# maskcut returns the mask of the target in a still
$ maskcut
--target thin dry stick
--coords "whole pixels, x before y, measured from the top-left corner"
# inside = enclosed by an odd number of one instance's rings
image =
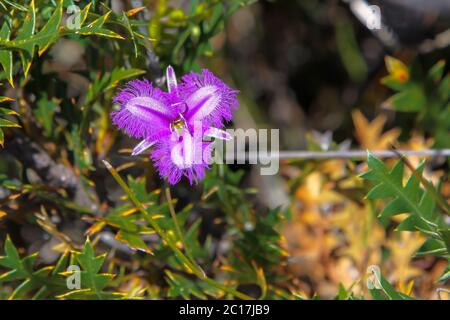
[[[290,151],[268,152],[270,154],[246,153],[246,159],[255,160],[269,159],[290,160],[309,160],[332,159],[345,159],[360,158],[362,159],[367,157],[367,150],[349,150],[345,151]],[[422,150],[397,150],[397,153],[391,150],[375,150],[370,152],[379,158],[397,158],[399,153],[405,156],[418,156],[441,157],[450,157],[450,149],[426,149]],[[230,160],[236,159],[236,154],[226,154],[225,159]]]
[[[246,156],[242,158],[254,161],[269,160],[312,160],[335,159],[362,159],[367,158],[367,154],[368,150],[349,150],[327,151],[303,151],[300,150],[296,151],[269,151],[265,153],[246,152],[245,155],[241,155],[233,153],[224,154],[225,163],[234,163],[238,157]],[[397,151],[405,156],[441,157],[450,157],[450,149],[424,149],[422,150],[399,150]],[[391,150],[373,150],[369,151],[378,158],[397,158],[398,154]],[[125,159],[136,159],[136,156],[121,156]]]

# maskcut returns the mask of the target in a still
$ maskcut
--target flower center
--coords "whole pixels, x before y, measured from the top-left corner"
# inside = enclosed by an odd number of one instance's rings
[[[175,132],[177,137],[181,137],[184,129],[187,127],[185,119],[183,118],[181,114],[180,113],[180,117],[170,123],[170,127],[172,132]]]
[[[185,124],[185,123],[184,119],[180,118],[178,118],[178,119],[172,122],[172,125],[173,129],[177,130],[182,129],[184,128]]]

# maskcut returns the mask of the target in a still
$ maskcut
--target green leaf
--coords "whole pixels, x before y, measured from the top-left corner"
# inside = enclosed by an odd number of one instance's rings
[[[104,91],[109,90],[117,86],[117,84],[121,81],[141,75],[145,73],[146,71],[142,69],[128,68],[127,69],[123,68],[117,68],[117,69],[112,70],[110,79],[108,80],[108,84],[106,85]]]
[[[83,25],[87,18],[89,13],[90,8],[91,8],[92,3],[93,2],[89,3],[81,10],[80,15],[80,24]]]
[[[396,94],[390,98],[386,102],[387,105],[395,110],[405,112],[416,112],[421,110],[425,108],[427,104],[426,96],[423,89],[418,85],[410,85],[407,89]]]
[[[363,174],[362,177],[373,182],[377,183],[368,194],[366,198],[373,199],[392,199],[383,209],[380,214],[380,218],[385,219],[397,214],[404,213],[408,214],[407,218],[400,223],[397,229],[399,231],[420,231],[428,236],[438,240],[446,245],[447,249],[444,253],[448,254],[450,246],[450,238],[447,225],[441,215],[436,209],[437,191],[431,183],[421,177],[424,166],[424,162],[421,163],[418,168],[414,170],[404,186],[403,183],[403,159],[399,160],[390,172],[386,167],[382,161],[369,152],[368,157],[368,163],[369,171]],[[443,250],[433,251],[437,249],[433,247],[433,249],[427,249],[423,248],[422,251],[428,251],[441,254]],[[425,187],[425,191],[420,188],[421,180]]]
[[[203,282],[198,282],[194,279],[191,279],[181,275],[165,270],[167,277],[167,281],[170,287],[168,293],[168,297],[171,298],[183,297],[185,299],[191,299],[191,297],[196,297],[205,300],[210,296],[214,298],[220,298],[224,295],[223,291],[212,286],[207,283]]]
[[[429,79],[435,83],[439,83],[440,79],[441,80],[444,73],[446,64],[445,60],[440,60],[429,70],[427,75]]]
[[[0,107],[0,116],[14,115],[18,115],[18,113],[11,109]],[[2,129],[1,131],[1,125],[0,127],[0,146],[3,147],[4,145],[4,133]],[[8,97],[0,96],[0,103],[9,101],[13,101],[14,100]],[[1,121],[3,119],[1,118],[0,118]]]
[[[14,101],[13,99],[8,97],[2,96],[0,96],[0,103],[10,101]]]
[[[428,255],[437,256],[443,256],[446,254],[447,250],[444,243],[443,242],[433,238],[428,238],[422,245],[416,253],[415,256],[419,257]]]
[[[34,47],[37,46],[38,48],[38,54],[42,55],[48,48],[59,36],[59,29],[61,22],[62,16],[63,2],[64,1],[60,0],[52,15],[42,29],[37,33],[33,35],[23,39],[15,39],[11,41],[6,43],[8,47],[14,48],[18,48],[25,51],[28,55],[28,57],[33,57]]]
[[[335,27],[336,41],[338,50],[342,63],[350,77],[355,81],[362,82],[367,77],[368,67],[360,49],[352,22],[344,18],[336,19]]]
[[[7,282],[15,280],[19,280],[22,282],[16,288],[10,296],[9,299],[27,298],[28,293],[38,290],[40,296],[52,296],[49,294],[57,294],[63,292],[66,288],[64,279],[56,272],[54,272],[55,268],[51,266],[42,268],[34,271],[33,267],[37,256],[37,254],[33,254],[21,259],[17,250],[9,237],[7,237],[4,248],[5,252],[5,256],[0,256],[0,265],[10,270],[0,276],[0,282]],[[67,259],[62,257],[58,263],[60,269],[63,268]]]
[[[5,0],[1,0],[4,2],[15,9],[16,9],[20,11],[25,11],[26,13],[27,9],[27,8],[18,3],[14,2],[16,1]]]
[[[450,229],[446,229],[444,230],[438,230],[438,234],[442,237],[440,238],[444,240],[443,241],[447,250],[447,253],[450,253]]]
[[[112,12],[113,11],[110,11],[105,14],[92,22],[86,26],[85,26],[75,32],[84,35],[95,35],[107,37],[111,38],[124,39],[123,37],[116,33],[108,29],[103,28],[103,26]]]
[[[120,298],[124,296],[124,294],[108,292],[104,290],[111,281],[114,276],[113,274],[99,273],[104,262],[106,254],[95,256],[94,248],[88,238],[85,244],[82,252],[73,252],[76,261],[80,266],[82,270],[80,272],[82,289],[68,292],[57,297],[61,299],[77,299],[81,298],[88,299],[98,299],[100,300],[116,298]]]
[[[449,266],[448,264],[446,269],[439,279],[438,282],[445,282],[450,279],[450,264]]]
[[[145,242],[142,239],[138,234],[121,230],[116,234],[116,239],[126,244],[132,249],[145,252],[146,253],[151,254],[152,252]]]
[[[372,287],[369,287],[369,291],[372,296],[375,300],[413,300],[413,298],[395,290],[395,289],[382,275],[377,272],[373,272],[374,279],[374,283]]]
[[[122,12],[122,18],[124,22],[124,24],[128,31],[131,38],[133,44],[133,48],[134,54],[136,58],[138,57],[138,53],[136,40],[128,17],[126,13],[127,12]]]
[[[189,9],[189,13],[192,14],[196,12],[198,4],[199,4],[199,0],[191,0],[190,2]]]
[[[113,210],[105,217],[103,221],[109,225],[119,229],[118,233],[116,235],[116,239],[124,243],[132,249],[134,250],[141,251],[151,254],[152,252],[145,242],[141,239],[141,234],[149,234],[154,232],[153,229],[147,227],[141,224],[142,218],[139,214],[124,214],[132,207],[128,206],[117,208]]]
[[[444,78],[439,85],[437,89],[437,91],[439,98],[443,101],[447,101],[450,97],[450,74],[444,77]]]
[[[5,72],[7,77],[8,81],[13,88],[14,86],[12,75],[13,67],[13,62],[12,51],[5,49],[1,50],[0,48],[0,64]],[[0,40],[4,41],[8,41],[11,33],[9,28],[6,22],[5,22],[0,30]]]
[[[347,290],[342,283],[339,283],[339,290],[337,295],[335,299],[340,300],[354,300],[354,298],[352,290],[356,283],[355,281]]]
[[[11,115],[17,115],[19,114],[15,111],[14,110],[0,107],[0,116]]]
[[[424,217],[428,214],[424,212],[419,203],[420,187],[419,189],[420,181],[412,174],[404,187],[402,180],[403,172],[403,163],[400,159],[395,165],[394,168],[390,171],[385,167],[384,163],[369,152],[368,157],[368,161],[369,171],[362,175],[363,178],[377,182],[377,185],[368,193],[367,197],[370,199],[377,199],[391,197],[395,198],[383,209],[380,216],[384,218],[394,215],[409,212]],[[424,163],[416,170],[420,172],[423,170]]]
[[[32,0],[29,7],[23,24],[15,40],[23,40],[28,38],[32,36],[35,32],[35,26],[36,16],[34,0]],[[34,54],[34,47],[35,47],[34,43],[28,43],[23,46],[23,50],[19,51],[25,76],[26,77],[28,73],[31,66],[32,61]]]
[[[19,127],[21,126],[11,121],[4,119],[0,118],[0,127]]]
[[[56,110],[58,106],[55,102],[47,99],[46,95],[40,99],[37,103],[37,108],[33,110],[33,112],[37,119],[42,125],[44,129],[44,134],[46,137],[50,137],[52,133],[52,129],[53,117]]]
[[[177,38],[177,42],[172,51],[171,55],[171,59],[175,64],[179,64],[181,62],[179,56],[180,56],[180,52],[183,47],[184,43],[186,42],[189,37],[190,33],[191,34],[192,29],[189,25]]]
[[[206,250],[201,245],[199,241],[199,235],[201,223],[201,219],[197,219],[192,225],[186,233],[185,238],[187,247],[191,250],[193,256],[197,258],[201,258],[206,259],[208,258],[208,254]]]
[[[11,269],[15,268],[17,270],[14,272],[18,273],[18,276],[22,276],[27,274],[21,260],[18,252],[14,245],[9,237],[7,237],[4,247],[5,252],[5,256],[1,256],[0,259],[0,265],[4,267],[11,268]],[[4,278],[5,277],[1,275],[0,280]]]

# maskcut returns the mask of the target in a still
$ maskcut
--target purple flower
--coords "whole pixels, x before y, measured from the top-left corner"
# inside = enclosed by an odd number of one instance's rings
[[[192,72],[182,78],[182,82],[179,86],[173,69],[170,65],[166,71],[168,93],[154,87],[146,80],[135,80],[128,83],[114,98],[114,102],[120,105],[120,109],[111,113],[113,123],[132,137],[143,139],[133,150],[132,155],[136,155],[153,146],[151,157],[161,176],[167,179],[170,184],[175,184],[185,175],[191,184],[203,178],[212,158],[212,142],[204,141],[205,136],[220,139],[230,139],[230,135],[224,131],[219,129],[224,126],[224,122],[232,120],[232,111],[238,107],[236,96],[238,91],[232,89],[206,69],[200,74]]]

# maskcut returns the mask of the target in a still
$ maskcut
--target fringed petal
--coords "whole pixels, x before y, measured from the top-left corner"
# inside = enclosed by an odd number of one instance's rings
[[[179,182],[182,176],[187,177],[191,185],[204,178],[205,172],[209,167],[209,163],[212,157],[212,144],[208,142],[203,142],[201,139],[197,140],[186,131],[177,139],[173,139],[176,135],[159,141],[152,150],[151,157],[162,178],[166,178],[169,183],[173,185]]]
[[[181,137],[180,141],[175,144],[172,149],[171,153],[171,157],[172,161],[178,168],[183,169],[192,167],[194,163],[195,152],[197,151],[194,144],[194,140],[190,133],[185,130]]]
[[[163,92],[158,88],[153,88],[152,84],[145,80],[135,80],[128,83],[114,98],[114,102],[120,105],[120,110],[111,113],[113,123],[123,130],[129,135],[136,138],[144,138],[150,141],[157,139],[170,134],[169,124],[178,116],[178,110],[172,106],[173,102],[173,97]]]
[[[238,91],[232,89],[206,69],[200,74],[192,72],[182,78],[183,83],[178,86],[178,90],[181,98],[187,105],[187,110],[185,114],[186,119],[190,122],[195,121],[202,121],[207,125],[212,125],[218,127],[223,127],[223,121],[231,121],[233,110],[237,108],[238,104],[236,96]]]

